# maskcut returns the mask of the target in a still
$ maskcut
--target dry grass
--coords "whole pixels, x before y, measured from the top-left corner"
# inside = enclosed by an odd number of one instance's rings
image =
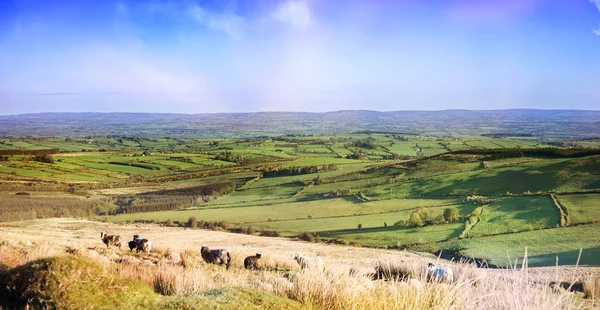
[[[309,308],[332,309],[519,309],[583,309],[596,307],[600,283],[596,274],[583,279],[588,299],[565,290],[554,290],[545,282],[533,281],[534,274],[527,269],[490,270],[477,268],[473,265],[464,263],[437,262],[454,269],[455,278],[454,283],[435,283],[427,282],[425,269],[428,261],[434,261],[434,257],[426,258],[408,253],[379,250],[297,243],[277,238],[264,238],[203,231],[187,231],[185,239],[181,230],[170,229],[153,232],[151,226],[135,227],[136,231],[142,230],[156,244],[168,244],[164,247],[155,246],[149,255],[104,247],[94,233],[105,224],[80,222],[78,228],[89,229],[90,238],[73,238],[74,229],[53,230],[51,234],[39,238],[39,228],[12,230],[14,238],[0,242],[0,261],[11,268],[42,257],[69,255],[86,256],[100,262],[110,274],[124,278],[136,279],[148,284],[161,294],[185,299],[191,296],[211,296],[206,292],[225,291],[231,288],[262,292],[295,300]],[[201,241],[220,247],[225,243],[232,254],[233,264],[228,271],[222,266],[203,263],[198,246]],[[326,262],[324,269],[300,269],[292,257],[298,251],[323,257]],[[251,271],[243,268],[243,258],[257,252],[263,253],[258,270]],[[382,280],[372,280],[375,270],[381,270]],[[173,240],[184,240],[184,242],[155,242],[168,239],[170,233]],[[113,231],[125,231],[128,227],[110,226]],[[27,244],[25,236],[35,240]]]

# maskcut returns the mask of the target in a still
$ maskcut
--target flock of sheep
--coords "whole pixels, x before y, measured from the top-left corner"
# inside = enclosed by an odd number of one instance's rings
[[[225,249],[209,249],[207,245],[202,245],[201,250],[201,255],[204,261],[211,264],[224,265],[229,269],[231,262],[231,254]],[[436,267],[433,263],[428,263],[427,275],[430,280],[446,282],[454,282],[453,270],[449,268]],[[323,260],[319,257],[308,257],[301,254],[296,254],[293,259],[297,262],[301,269],[313,268],[318,269],[323,269]],[[128,242],[130,251],[136,250],[149,254],[152,247],[151,240],[140,238],[139,235],[134,235],[133,240]],[[112,245],[121,248],[121,237],[118,235],[108,235],[102,230],[101,235],[102,242],[108,247]],[[244,258],[244,268],[252,270],[257,269],[257,263],[261,256],[260,252],[254,255]]]

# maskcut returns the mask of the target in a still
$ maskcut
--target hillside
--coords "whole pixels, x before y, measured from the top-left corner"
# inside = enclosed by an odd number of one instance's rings
[[[117,137],[69,138],[8,138],[0,143],[0,222],[52,217],[87,217],[113,222],[150,222],[189,228],[193,226],[257,235],[296,237],[322,242],[425,252],[448,259],[471,258],[506,268],[528,248],[531,266],[553,266],[558,258],[561,265],[600,265],[600,242],[595,236],[600,224],[600,153],[598,140],[589,140],[584,148],[556,148],[531,137],[430,137],[384,133],[352,133],[354,134],[286,136],[269,138],[196,139]]]
[[[341,111],[322,113],[280,112],[196,114],[106,113],[47,113],[0,116],[0,136],[52,136],[71,137],[115,135],[119,136],[197,138],[278,136],[288,134],[343,133],[361,131],[407,133],[423,135],[456,136],[490,134],[529,136],[549,138],[586,138],[598,136],[600,111],[560,110],[516,110],[484,110],[402,111],[385,112],[369,111]]]
[[[553,290],[548,286],[551,281],[584,281],[586,291],[598,278],[598,269],[586,267],[577,268],[508,270],[478,269],[471,265],[437,262],[454,269],[456,280],[451,284],[426,282],[424,271],[427,263],[438,261],[434,256],[423,256],[415,253],[306,243],[286,239],[251,236],[212,231],[162,227],[154,225],[117,225],[90,221],[67,219],[51,219],[0,224],[0,282],[14,283],[13,273],[20,272],[28,284],[6,290],[7,285],[0,286],[0,307],[10,307],[18,305],[76,307],[92,300],[99,309],[110,308],[112,304],[124,309],[140,307],[174,309],[214,308],[225,309],[282,309],[346,309],[350,307],[385,309],[463,308],[468,305],[481,309],[526,309],[593,308],[597,300],[591,299],[594,293],[572,293],[561,289]],[[130,253],[126,245],[120,250],[113,247],[107,249],[99,238],[102,230],[112,234],[119,234],[127,241],[135,233],[153,241],[153,249],[149,255]],[[231,252],[233,263],[231,269],[203,263],[198,254],[202,243],[214,248],[225,248]],[[325,263],[324,270],[312,269],[301,271],[292,258],[297,253],[321,257]],[[391,273],[402,277],[393,281],[372,281],[370,274],[379,263],[388,266]],[[257,252],[263,253],[257,272],[243,269],[242,259]],[[94,282],[111,281],[113,289],[102,288],[86,282],[87,272],[97,275]],[[22,291],[30,298],[27,302],[12,293]],[[46,273],[44,267],[35,274],[28,274],[42,265],[56,272]],[[36,287],[39,277],[48,277],[45,285]],[[74,277],[71,273],[72,268],[77,268],[79,275]],[[55,285],[53,281],[59,281],[53,291],[46,291]],[[119,290],[126,290],[128,295],[119,295]],[[81,291],[78,285],[85,285],[86,289]]]

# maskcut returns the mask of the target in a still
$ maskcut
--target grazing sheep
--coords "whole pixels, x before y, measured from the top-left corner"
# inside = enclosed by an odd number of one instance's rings
[[[231,263],[231,259],[230,255],[228,251],[224,249],[218,249],[210,250],[207,245],[202,245],[201,252],[202,257],[205,262],[219,265],[224,264],[226,265],[226,269],[229,269]]]
[[[110,245],[112,245],[117,246],[120,250],[121,248],[121,237],[118,235],[107,235],[106,232],[102,231],[101,234],[101,238],[104,244],[105,243],[108,249]]]
[[[322,268],[323,266],[323,260],[319,257],[307,257],[302,254],[297,254],[294,256],[294,260],[300,265],[301,269],[312,268]]]
[[[427,274],[427,278],[432,281],[447,282],[453,282],[454,278],[453,273],[453,269],[449,268],[436,267],[433,263],[429,263],[428,266]]]
[[[142,252],[146,252],[146,254],[149,254],[152,246],[152,242],[147,239],[143,239],[138,236],[140,235],[136,235],[132,236],[134,237],[133,241],[135,244],[137,252],[144,251]],[[131,249],[131,244],[130,247]]]
[[[257,260],[261,258],[261,254],[260,253],[256,253],[256,255],[246,257],[244,261],[244,266],[246,269],[250,269],[253,270],[257,269]]]

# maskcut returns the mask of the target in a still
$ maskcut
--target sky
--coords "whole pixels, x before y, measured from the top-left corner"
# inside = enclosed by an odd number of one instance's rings
[[[600,110],[600,0],[369,0],[148,0],[0,0],[0,115],[46,112],[134,112],[211,113],[221,112],[375,110],[382,111],[415,110],[531,108]]]

